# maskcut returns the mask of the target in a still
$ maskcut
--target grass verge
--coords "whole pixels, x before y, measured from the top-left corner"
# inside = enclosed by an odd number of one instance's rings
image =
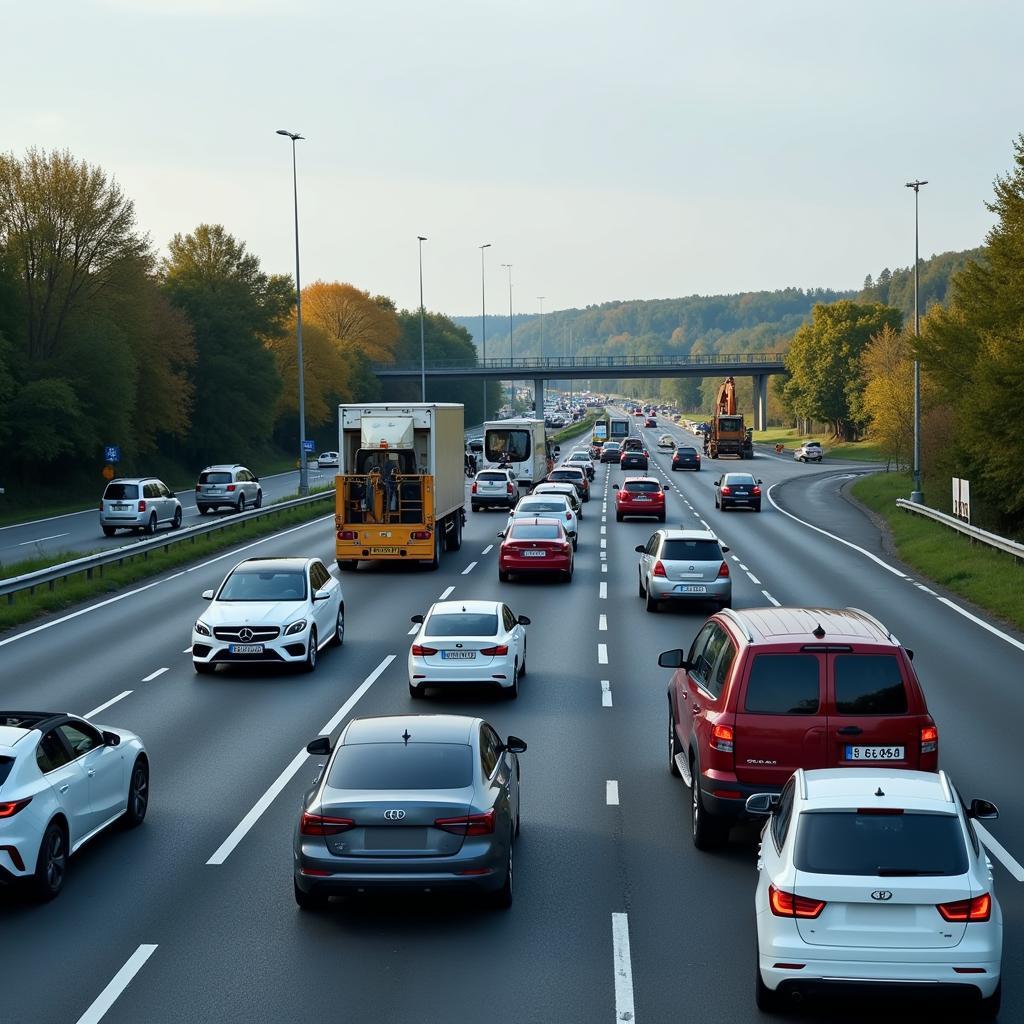
[[[873,473],[854,483],[851,488],[852,495],[883,518],[889,525],[899,556],[918,572],[951,591],[994,613],[1020,629],[1024,629],[1024,567],[1010,555],[976,542],[940,524],[895,507],[895,499],[907,497],[912,489],[911,475],[904,473]]]
[[[184,541],[144,554],[127,556],[121,564],[115,563],[94,571],[91,580],[83,572],[54,583],[52,590],[46,585],[16,594],[12,605],[0,600],[0,630],[24,623],[39,615],[62,610],[76,603],[109,595],[126,586],[230,548],[318,518],[333,512],[332,502],[327,501],[287,510],[247,523],[237,523],[214,533],[194,537],[191,543]],[[30,563],[20,563],[13,575],[32,570],[23,567]]]
[[[771,428],[764,431],[753,431],[753,442],[772,445],[781,443],[791,450],[806,441],[816,440],[820,442],[827,456],[858,461],[885,461],[885,457],[878,445],[870,441],[838,442],[832,440],[825,434],[804,434],[793,428]]]

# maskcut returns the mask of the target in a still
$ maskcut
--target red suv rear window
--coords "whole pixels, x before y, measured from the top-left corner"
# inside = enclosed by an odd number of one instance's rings
[[[887,715],[906,714],[908,710],[907,697],[898,659],[892,655],[847,654],[835,656],[834,671],[835,704],[838,715]]]
[[[820,700],[819,659],[811,654],[759,654],[753,659],[747,684],[745,710],[754,714],[809,715],[818,714]]]

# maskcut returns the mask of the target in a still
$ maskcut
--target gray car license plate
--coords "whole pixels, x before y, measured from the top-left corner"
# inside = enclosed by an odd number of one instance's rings
[[[229,653],[233,654],[248,655],[260,654],[264,653],[264,644],[229,644]]]
[[[705,585],[683,585],[681,584],[674,587],[675,592],[680,593],[704,594],[708,591]]]
[[[905,756],[905,748],[901,746],[874,746],[846,745],[845,759],[851,761],[859,761],[863,760],[876,761],[903,760]]]
[[[451,651],[443,650],[441,652],[442,660],[467,660],[475,658],[477,652],[471,651]]]

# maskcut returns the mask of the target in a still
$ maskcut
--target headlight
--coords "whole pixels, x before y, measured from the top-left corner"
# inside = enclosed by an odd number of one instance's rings
[[[194,626],[194,631],[200,635],[210,637],[211,635],[211,629],[201,620],[197,620]]]
[[[294,635],[300,633],[305,630],[307,623],[305,619],[300,619],[288,626],[285,630],[285,635]]]

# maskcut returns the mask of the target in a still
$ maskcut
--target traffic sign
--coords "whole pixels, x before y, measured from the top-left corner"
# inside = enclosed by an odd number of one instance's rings
[[[118,463],[120,460],[120,447],[117,445],[108,445],[104,447],[104,460],[108,463]]]
[[[302,444],[303,450],[307,452],[314,452],[316,449],[315,441],[311,440],[304,440]]]

